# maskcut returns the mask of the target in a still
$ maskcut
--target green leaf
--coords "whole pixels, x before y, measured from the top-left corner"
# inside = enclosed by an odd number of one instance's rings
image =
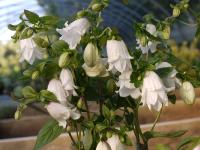
[[[17,25],[15,25],[9,24],[8,27],[9,30],[15,31],[17,27]]]
[[[164,67],[166,68],[161,68],[156,70],[155,72],[162,78],[166,77],[173,71],[173,67]]]
[[[41,22],[42,22],[47,25],[52,25],[57,24],[57,23],[59,20],[59,18],[55,16],[42,16],[44,17],[40,17]]]
[[[188,138],[184,138],[177,146],[177,150],[179,150],[183,148],[185,146],[193,142],[194,141],[195,141],[199,139],[200,139],[200,137],[186,137]]]
[[[91,130],[87,130],[86,129],[85,134],[83,138],[83,140],[84,150],[90,150],[91,147],[93,142],[93,139]]]
[[[96,127],[97,132],[99,132],[107,128],[107,126],[103,124],[96,124],[95,129]]]
[[[62,50],[68,49],[68,44],[62,40],[59,40],[55,42],[51,45],[52,49],[52,52],[51,50],[52,54],[59,55],[64,51]]]
[[[109,108],[104,105],[102,107],[102,112],[104,117],[108,119],[110,118],[111,114]]]
[[[28,10],[24,10],[24,13],[26,17],[29,21],[29,22],[34,24],[38,22],[40,18],[37,14]]]
[[[183,135],[188,131],[185,130],[181,130],[179,131],[165,132],[161,132],[149,131],[145,132],[144,135],[147,139],[156,138],[160,137],[173,138],[179,137]]]
[[[38,150],[40,149],[45,145],[51,142],[55,139],[62,133],[64,132],[64,129],[58,125],[57,121],[53,120],[50,121],[46,124],[45,125],[39,132],[38,137],[37,135],[37,140],[33,150]]]
[[[37,96],[37,92],[30,86],[27,86],[22,89],[22,93],[24,97],[29,99],[30,98],[35,98]]]

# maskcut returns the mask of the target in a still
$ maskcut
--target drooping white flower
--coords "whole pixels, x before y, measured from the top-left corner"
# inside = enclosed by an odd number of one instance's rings
[[[46,106],[47,110],[52,117],[56,120],[58,121],[60,127],[61,125],[64,129],[65,128],[67,123],[67,119],[72,118],[74,120],[76,120],[80,118],[80,114],[76,109],[72,109],[69,107],[67,107],[61,104],[53,102],[50,103]]]
[[[193,150],[200,150],[200,145],[198,145],[195,147],[194,148]]]
[[[60,80],[54,79],[53,79],[49,82],[47,90],[53,93],[54,93],[54,94],[57,98],[57,99],[60,103],[65,105],[67,101],[67,96]]]
[[[32,38],[26,38],[28,39],[24,39],[20,40],[20,46],[21,52],[20,52],[21,54],[20,61],[24,61],[25,60],[31,64],[33,64],[33,62],[37,59],[42,59],[44,55],[44,54],[41,50],[41,49],[37,47],[37,46],[33,40]]]
[[[119,88],[119,90],[117,91],[121,97],[125,97],[130,96],[135,99],[139,97],[141,94],[139,88],[136,88],[134,85],[134,83],[130,83],[130,81],[131,71],[127,72],[123,72],[119,77],[119,81],[116,83]]]
[[[176,87],[181,85],[181,83],[179,79],[177,77],[176,79],[176,74],[179,72],[175,71],[177,70],[173,68],[173,69],[166,77],[162,78],[162,80],[164,84],[167,89],[167,93],[168,92],[174,91]],[[156,65],[156,68],[157,70],[163,68],[169,68],[173,66],[167,62],[163,62],[161,63]]]
[[[66,95],[67,97],[73,95],[73,96],[77,96],[77,94],[75,90],[76,89],[79,87],[75,86],[72,73],[71,72],[69,69],[62,69],[61,73],[60,74],[60,79],[63,87],[66,93]]]
[[[130,60],[131,59],[133,59],[133,57],[131,57],[125,44],[124,41],[120,40],[122,41],[112,40],[108,40],[107,43],[107,54],[108,58],[109,68],[108,70],[123,72],[132,70],[132,66]]]
[[[165,106],[169,105],[168,104],[168,99],[165,86],[164,85],[162,81],[156,73],[152,71],[147,71],[143,80],[142,92],[142,96],[141,100],[143,104],[148,106],[150,110],[155,109],[153,110],[159,111],[162,107],[162,105]]]
[[[112,137],[107,139],[107,142],[111,148],[111,150],[126,150],[126,146],[123,144],[121,142],[118,135],[113,135]]]
[[[88,20],[89,19],[83,18],[79,18],[81,19],[78,19],[69,24],[68,23],[67,21],[65,24],[65,28],[61,29],[57,29],[57,33],[58,31],[62,36],[61,35],[60,40],[63,40],[68,43],[70,49],[75,49],[78,44],[79,44],[81,40],[81,36],[82,36],[86,33],[90,26],[90,24]]]
[[[186,81],[184,82],[183,82],[182,86],[180,88],[180,95],[182,99],[183,99],[186,104],[193,104],[195,100],[195,91],[193,86],[190,82]]]
[[[97,146],[96,149],[97,150],[112,150],[108,144],[108,143],[101,141],[100,141]]]
[[[139,40],[141,39],[136,39],[136,41],[138,45],[137,49],[141,49],[142,53],[145,54],[149,52],[150,50],[153,54],[156,50],[156,49],[158,42],[154,41],[151,40],[147,38],[148,41],[147,41],[146,45],[143,45],[141,41]],[[146,27],[146,31],[150,33],[151,34],[156,37],[157,35],[157,33],[155,25],[151,24],[147,24]]]

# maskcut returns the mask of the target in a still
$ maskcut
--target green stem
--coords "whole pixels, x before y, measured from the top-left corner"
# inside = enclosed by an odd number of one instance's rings
[[[72,132],[68,132],[70,138],[74,145],[77,147],[77,145],[71,133]]]
[[[87,100],[83,97],[82,96],[83,101],[84,101],[87,113],[87,116],[90,121],[90,114],[88,105]]]
[[[156,117],[156,118],[151,129],[151,131],[153,131],[161,115],[163,108],[163,106],[162,106]]]

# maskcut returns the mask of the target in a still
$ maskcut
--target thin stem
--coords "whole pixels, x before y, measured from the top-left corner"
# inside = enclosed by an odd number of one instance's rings
[[[75,146],[77,145],[71,133],[72,132],[66,132],[68,133],[71,140]]]
[[[195,27],[199,24],[195,23],[195,24],[188,23],[182,20],[178,19],[177,18],[178,21],[185,25],[192,27]]]
[[[160,118],[163,108],[163,105],[158,113],[156,118],[151,129],[151,131],[153,131],[157,123]]]
[[[82,96],[83,101],[84,101],[87,113],[87,116],[89,120],[90,118],[90,114],[88,105],[87,100],[83,97]]]

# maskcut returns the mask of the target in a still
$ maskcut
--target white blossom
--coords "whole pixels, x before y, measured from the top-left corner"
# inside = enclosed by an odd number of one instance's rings
[[[141,94],[139,88],[136,88],[134,85],[134,83],[130,83],[130,81],[131,71],[127,72],[123,72],[119,77],[119,81],[116,83],[119,88],[119,90],[117,91],[121,97],[125,97],[130,96],[135,99],[139,97]]]
[[[132,66],[130,60],[131,59],[133,59],[133,57],[131,57],[125,44],[124,41],[120,40],[122,41],[112,40],[108,40],[107,43],[107,54],[108,58],[109,68],[108,70],[113,71],[118,71],[122,73],[123,72],[127,71],[132,70]]]
[[[141,39],[136,39],[138,45],[137,49],[141,49],[142,53],[145,54],[147,54],[150,50],[153,54],[156,50],[156,49],[158,42],[154,41],[151,40],[147,38],[148,41],[147,41],[146,45],[143,45],[141,41],[139,40]],[[150,33],[152,35],[156,37],[157,35],[157,33],[155,25],[151,24],[147,24],[146,27],[146,31]]]
[[[90,24],[88,20],[89,19],[83,18],[79,18],[81,19],[78,19],[69,24],[68,23],[68,22],[65,23],[65,27],[62,29],[57,29],[57,33],[58,31],[62,36],[61,35],[60,40],[63,40],[68,43],[70,49],[75,49],[80,42],[81,40],[81,36],[82,36],[86,33],[90,26]]]
[[[54,94],[57,98],[58,101],[62,104],[66,104],[67,100],[67,96],[60,80],[54,79],[53,79],[49,82],[47,90],[53,93],[54,93]]]
[[[60,79],[63,87],[66,93],[66,95],[67,97],[73,95],[73,96],[77,96],[77,94],[75,90],[76,89],[79,87],[75,86],[72,73],[71,72],[69,69],[62,69],[61,73],[60,74]]]
[[[118,135],[113,135],[112,137],[107,139],[107,142],[111,148],[111,150],[126,150],[126,148],[124,144],[122,144],[120,140]]]
[[[110,145],[109,147],[108,143],[101,141],[100,141],[97,146],[96,149],[97,150],[111,150]]]
[[[33,62],[37,59],[42,59],[44,55],[44,54],[41,50],[41,49],[37,47],[37,46],[33,40],[32,38],[26,38],[28,39],[24,39],[20,40],[20,46],[21,52],[20,52],[21,54],[20,61],[24,61],[25,60],[31,64],[33,64]]]
[[[162,105],[165,106],[169,105],[168,104],[168,99],[165,86],[164,85],[162,81],[156,73],[152,71],[147,71],[143,80],[142,92],[142,96],[141,100],[143,104],[148,106],[150,110],[155,109],[153,110],[159,111],[162,107]]]
[[[183,99],[186,104],[193,104],[195,100],[195,91],[193,86],[190,82],[186,81],[184,82],[183,82],[182,86],[180,88],[180,95],[182,99]]]
[[[176,74],[179,72],[175,71],[177,70],[173,68],[172,70],[166,77],[162,78],[162,80],[167,90],[167,92],[170,92],[175,90],[175,88],[180,86],[181,84],[180,80],[177,78],[176,79]],[[172,67],[172,65],[167,62],[163,62],[161,63],[156,65],[156,69],[159,70],[157,69]]]
[[[67,107],[61,104],[53,102],[50,103],[46,106],[47,110],[49,113],[54,119],[58,121],[60,127],[61,125],[64,129],[65,128],[67,124],[67,120],[70,118],[73,118],[71,119],[76,120],[80,118],[80,113],[75,109],[73,109],[69,107]]]
[[[192,149],[194,150],[200,150],[200,145],[197,145],[197,146]]]

